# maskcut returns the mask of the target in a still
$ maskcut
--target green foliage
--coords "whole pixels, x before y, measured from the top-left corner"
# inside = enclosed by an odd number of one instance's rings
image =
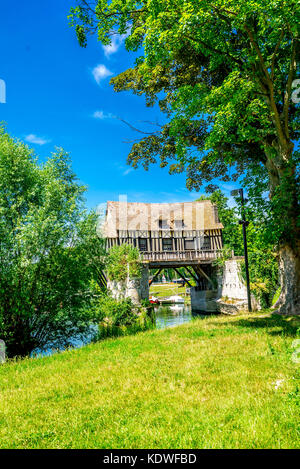
[[[134,334],[141,331],[146,330],[154,326],[155,320],[152,306],[147,299],[139,305],[135,305],[130,298],[116,299],[109,295],[103,295],[102,293],[97,302],[97,309],[100,322],[98,328],[98,333],[95,338],[95,340],[100,340],[107,337],[120,336]]]
[[[33,152],[21,142],[14,140],[2,128],[0,135],[0,336],[5,342],[9,356],[26,355],[35,349],[43,349],[49,346],[55,347],[66,346],[71,343],[75,336],[88,333],[88,326],[92,319],[88,307],[94,301],[88,287],[91,279],[97,280],[97,271],[103,266],[104,256],[103,242],[96,236],[96,226],[97,218],[95,214],[86,212],[83,201],[84,187],[78,184],[76,177],[72,171],[69,158],[62,150],[58,150],[43,164],[39,164]]]
[[[279,298],[281,291],[281,287],[278,287],[278,288],[275,293],[273,297],[272,302],[272,303],[270,304],[275,305]]]
[[[100,297],[98,306],[99,310],[103,316],[103,317],[108,319],[113,325],[118,326],[127,326],[131,325],[136,322],[137,316],[136,311],[132,302],[130,298],[120,299],[118,300],[108,295]]]
[[[226,261],[232,258],[232,253],[233,251],[228,247],[223,247],[219,255],[219,257],[213,261],[213,265],[218,267],[222,267],[224,266]]]
[[[213,149],[212,153],[204,155],[204,166],[209,160],[215,168],[217,158],[230,165],[236,156],[241,159],[243,150],[254,152],[249,158],[258,161],[262,158],[261,143],[266,144],[265,138],[279,131],[278,124],[270,119],[273,104],[268,98],[272,87],[277,112],[281,112],[282,92],[288,85],[288,75],[293,56],[297,51],[297,39],[299,35],[300,6],[293,0],[283,2],[258,0],[246,3],[242,0],[234,0],[225,6],[223,0],[179,0],[174,3],[151,0],[135,2],[131,0],[99,0],[94,7],[81,0],[78,6],[71,10],[70,19],[72,25],[85,36],[79,40],[84,46],[88,34],[93,34],[97,29],[99,42],[110,44],[112,31],[119,34],[130,32],[126,40],[127,50],[136,50],[143,44],[145,54],[137,60],[135,68],[127,70],[113,81],[118,91],[131,88],[136,94],[145,94],[149,106],[158,99],[162,109],[173,113],[169,129],[174,138],[174,142],[178,156],[186,156],[187,145],[193,145],[188,139],[194,137],[202,149]],[[289,116],[290,130],[295,138],[299,137],[299,113],[296,105]],[[194,117],[196,126],[203,129],[205,138],[201,140],[201,133],[190,134]],[[227,144],[227,150],[223,156],[218,149],[226,149]],[[292,62],[292,74],[297,72]],[[240,143],[244,145],[240,151],[237,147]],[[290,98],[292,89],[287,89]]]
[[[145,308],[152,308],[153,306],[150,301],[149,299],[142,299],[141,301],[141,305]]]
[[[249,222],[247,229],[247,238],[249,265],[250,281],[251,290],[260,301],[263,307],[271,307],[273,295],[278,288],[278,256],[274,244],[274,238],[270,237],[268,224],[266,224],[266,219],[270,213],[269,203],[264,196],[263,190],[264,186],[256,183],[253,187],[248,179],[248,189],[251,196],[248,201],[246,209],[246,217]],[[223,235],[224,248],[220,256],[215,263],[216,265],[223,266],[226,260],[230,258],[233,249],[235,255],[242,256],[244,252],[242,229],[239,223],[240,217],[240,203],[238,199],[236,200],[237,204],[233,207],[228,207],[228,200],[219,189],[208,196],[203,195],[197,200],[205,200],[209,199],[217,205],[219,217],[224,226]],[[242,263],[242,275],[245,280],[245,267]]]
[[[108,254],[106,268],[109,279],[119,281],[125,281],[128,276],[131,278],[139,278],[141,275],[141,263],[140,254],[139,250],[131,245],[125,243],[119,246],[114,246],[110,249]]]
[[[235,255],[243,255],[243,240],[241,226],[239,226],[236,206],[234,207],[229,207],[228,202],[228,198],[222,193],[220,189],[217,189],[209,195],[202,195],[196,200],[211,200],[211,202],[217,206],[219,218],[224,227],[222,232],[223,240],[223,244],[225,248],[224,253],[224,257],[228,258],[231,250],[234,250]]]
[[[256,248],[254,251],[250,251],[248,256],[249,258],[250,286],[251,290],[260,301],[262,307],[266,308],[272,305],[272,300],[275,293],[278,288],[279,279],[278,278],[278,266],[277,255],[270,249],[264,248],[263,250],[261,246],[260,250]],[[245,266],[242,262],[242,270],[243,278],[246,279]]]

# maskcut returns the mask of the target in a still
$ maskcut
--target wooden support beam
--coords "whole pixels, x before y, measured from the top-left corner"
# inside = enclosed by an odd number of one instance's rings
[[[191,287],[192,287],[192,286],[186,278],[174,267],[173,268],[184,281],[185,282]]]
[[[150,286],[160,273],[163,269],[161,268],[159,269],[158,269],[156,273],[155,273],[153,277],[149,282],[149,286]]]
[[[200,266],[198,264],[197,269],[204,278],[206,278],[206,279],[214,288],[214,285],[211,279],[210,278]]]
[[[185,266],[185,268],[194,279],[196,282],[197,284],[198,282],[198,277],[194,275],[190,269],[187,267],[189,266]]]

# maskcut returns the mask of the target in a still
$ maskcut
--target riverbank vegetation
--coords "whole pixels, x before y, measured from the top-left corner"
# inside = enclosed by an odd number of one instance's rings
[[[90,324],[97,323],[98,318],[94,316],[93,299],[93,292],[89,286],[92,281],[99,282],[99,272],[104,267],[105,247],[102,239],[98,237],[96,232],[97,216],[92,212],[88,213],[85,207],[84,198],[85,187],[79,184],[76,176],[72,171],[70,159],[63,150],[58,150],[44,163],[40,163],[32,150],[26,145],[8,135],[3,128],[0,128],[0,321],[0,338],[5,341],[8,357],[25,356],[37,349],[41,350],[51,346],[60,348],[72,344],[75,338],[82,340],[90,334]]]
[[[110,287],[105,290],[98,288],[98,297],[96,301],[98,316],[102,318],[99,327],[99,332],[95,338],[101,339],[105,337],[130,334],[144,330],[154,326],[154,317],[153,308],[147,298],[139,302],[134,303],[128,292],[128,288],[130,283],[138,282],[142,274],[142,262],[139,250],[131,245],[125,243],[123,244],[114,246],[108,250],[105,265],[105,269]]]
[[[85,187],[80,184],[72,170],[70,158],[63,150],[57,150],[43,165],[28,146],[8,135],[4,128],[0,128],[0,319],[0,339],[5,341],[7,357],[23,357],[50,349],[60,349],[93,339],[102,338],[105,328],[105,336],[115,335],[116,330],[123,334],[146,329],[153,321],[151,311],[144,306],[137,307],[125,296],[114,300],[106,290],[105,269],[112,280],[122,283],[129,277],[138,277],[141,273],[141,262],[139,250],[128,245],[116,246],[107,253],[104,240],[97,231],[98,218],[95,212],[87,212],[84,199]]]
[[[266,218],[269,214],[268,203],[260,190],[254,194],[252,185],[248,186],[250,196],[247,202],[245,210],[246,218],[249,224],[247,228],[247,239],[250,277],[250,285],[251,291],[260,303],[262,307],[266,308],[272,306],[275,294],[280,294],[279,263],[279,258],[274,239],[270,238],[269,227],[266,222]],[[198,200],[211,200],[218,208],[218,216],[224,227],[222,234],[223,238],[223,255],[216,261],[222,266],[225,260],[231,258],[233,251],[236,256],[244,256],[244,248],[242,226],[238,223],[241,218],[239,197],[236,197],[236,206],[229,206],[229,200],[219,189],[208,195],[202,195]],[[246,282],[245,267],[244,262],[242,262],[242,275]]]
[[[299,318],[255,314],[235,317],[220,316],[200,318],[178,327],[161,330],[152,330],[132,336],[110,339],[48,357],[8,362],[0,367],[0,422],[0,448],[298,448],[300,443],[299,420],[299,364],[293,342],[299,330]]]
[[[142,303],[138,305],[133,303],[130,298],[123,298],[115,299],[109,293],[104,293],[99,296],[97,303],[98,316],[101,320],[98,325],[98,331],[94,338],[94,341],[100,340],[104,338],[118,336],[128,335],[146,330],[155,327],[155,316],[153,307],[148,300],[142,301]]]
[[[141,275],[141,270],[142,266],[141,262],[141,258],[139,250],[131,245],[124,243],[124,244],[111,247],[108,254],[106,264],[106,269],[108,277],[112,281],[116,281],[120,283],[125,282],[129,278],[139,278]]]

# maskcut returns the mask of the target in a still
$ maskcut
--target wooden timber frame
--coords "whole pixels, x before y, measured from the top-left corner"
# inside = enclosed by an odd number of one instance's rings
[[[184,236],[178,238],[178,232],[175,237],[169,232],[170,239],[172,240],[172,250],[162,250],[162,242],[166,233],[161,233],[159,237],[155,232],[155,238],[151,232],[140,232],[136,231],[129,236],[123,231],[117,238],[107,239],[107,248],[125,243],[129,244],[140,249],[142,258],[143,262],[148,265],[149,269],[157,269],[153,278],[149,283],[150,286],[157,275],[165,268],[174,269],[183,280],[190,286],[191,285],[184,276],[182,276],[178,270],[179,267],[184,267],[190,275],[196,282],[197,287],[201,290],[208,290],[213,288],[213,282],[211,278],[211,266],[220,254],[222,246],[222,234],[221,230],[207,230],[203,233],[191,232],[189,238],[195,237],[195,245],[200,244],[200,249],[184,249]],[[145,239],[147,244],[147,250],[141,250],[140,248],[139,239]],[[203,243],[203,237],[206,237],[205,246],[209,245],[211,249],[201,248],[201,240]],[[201,239],[197,244],[197,235]]]
[[[177,269],[184,266],[201,289],[212,289],[212,282],[211,277],[212,265],[220,254],[223,246],[222,237],[223,226],[218,219],[217,208],[209,201],[202,201],[172,204],[148,204],[134,203],[108,202],[106,214],[106,230],[107,249],[117,245],[128,244],[140,249],[143,263],[148,265],[149,269],[156,269],[156,276],[163,268]],[[197,210],[201,212],[201,223],[197,217]],[[182,208],[183,204],[189,208],[185,213]],[[163,215],[159,216],[160,210]]]
[[[170,260],[176,258],[180,260],[189,260],[199,256],[207,259],[212,258],[216,259],[216,253],[220,251],[223,245],[222,238],[222,230],[188,231],[190,232],[182,231],[151,231],[137,230],[133,231],[117,230],[117,236],[114,238],[107,238],[107,248],[109,249],[116,245],[120,245],[125,243],[133,246],[139,248],[145,260],[153,261],[158,260]],[[194,245],[192,249],[186,248],[185,240],[191,241]],[[167,239],[171,241],[169,244],[171,248],[166,249],[163,241]],[[141,249],[141,244],[140,240],[145,240],[144,246]]]

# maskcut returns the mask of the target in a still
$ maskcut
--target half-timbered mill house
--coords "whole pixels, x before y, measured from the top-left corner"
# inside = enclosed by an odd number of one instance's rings
[[[200,312],[228,312],[228,308],[244,308],[247,301],[246,288],[241,279],[239,262],[243,259],[233,257],[225,262],[223,269],[218,270],[214,262],[220,254],[222,247],[222,232],[223,226],[219,220],[217,207],[208,200],[203,201],[180,203],[128,203],[127,201],[107,202],[105,220],[101,231],[107,241],[107,248],[125,243],[131,244],[140,250],[143,262],[142,277],[138,279],[128,279],[125,296],[129,296],[135,301],[149,297],[149,285],[164,268],[172,268],[182,277],[179,267],[184,267],[189,279],[185,279],[190,286],[191,302],[192,310]],[[123,286],[118,285],[108,282],[108,287],[117,298],[120,291],[124,292]],[[223,304],[221,299],[225,296],[234,301],[238,302],[239,306]],[[149,283],[149,269],[153,269],[154,274]],[[192,287],[189,281],[192,277],[197,285]]]
[[[185,267],[193,278],[197,281],[198,288],[209,289],[211,284],[210,276],[212,264],[222,248],[222,232],[223,226],[219,220],[217,207],[208,200],[203,201],[178,203],[155,203],[151,204],[141,203],[115,202],[111,201],[107,202],[106,214],[103,232],[107,240],[107,248],[127,242],[136,247],[141,251],[143,262],[153,269],[172,268]]]

